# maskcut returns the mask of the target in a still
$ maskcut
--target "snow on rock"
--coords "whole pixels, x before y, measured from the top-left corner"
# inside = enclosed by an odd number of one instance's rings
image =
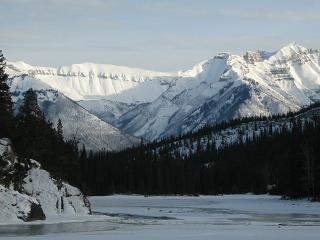
[[[17,222],[21,221],[44,220],[45,218],[42,208],[38,201],[34,198],[24,194],[18,192],[0,185],[0,222]]]
[[[11,146],[11,142],[10,139],[6,138],[2,138],[1,140],[0,138],[0,156],[1,156],[6,152],[10,153],[11,152],[12,152]]]
[[[42,220],[46,218],[41,207],[38,201],[34,198],[23,193],[14,190],[14,186],[19,185],[15,182],[13,182],[14,176],[16,174],[15,170],[15,166],[17,163],[16,158],[13,151],[12,152],[11,141],[7,138],[2,138],[0,141],[0,163],[1,167],[0,172],[0,222],[16,222],[23,221]]]
[[[125,113],[137,106],[136,104],[129,104],[122,102],[114,101],[103,99],[99,99],[95,100],[92,100],[80,101],[77,103],[94,115],[107,122],[112,124],[112,123],[116,121]]]
[[[294,42],[274,53],[269,53],[261,51],[247,53],[244,57],[227,53],[222,53],[208,60],[199,63],[190,70],[178,73],[179,77],[156,99],[150,103],[138,106],[121,115],[119,119],[114,122],[117,127],[130,134],[152,140],[159,139],[196,130],[207,124],[213,124],[223,121],[241,117],[277,114],[297,110],[304,106],[320,100],[320,54],[318,50],[307,49]]]
[[[54,68],[36,66],[32,66],[23,62],[8,62],[7,66],[9,75],[27,75],[40,80],[52,88],[64,93],[67,96],[74,100],[79,100],[101,98],[112,95],[116,95],[129,90],[143,83],[156,79],[155,85],[161,87],[162,80],[157,77],[170,77],[172,74],[125,67],[105,64],[96,64],[92,63],[74,64],[70,66],[63,66],[58,69]],[[133,100],[131,95],[128,100]],[[138,95],[136,100],[141,100]],[[122,100],[126,100],[124,97]]]
[[[41,169],[37,162],[33,160],[33,166],[27,173],[27,175],[24,179],[23,189],[25,193],[37,199],[43,208],[46,215],[77,214],[90,214],[90,206],[88,205],[88,201],[78,188],[76,188],[66,183],[57,181],[51,177],[49,173],[45,170]]]
[[[3,137],[0,141],[0,163],[2,167],[0,170],[0,222],[6,223],[24,221],[42,220],[47,217],[71,215],[86,215],[91,214],[90,204],[86,197],[81,192],[78,188],[72,186],[62,181],[58,181],[50,176],[49,172],[41,168],[40,163],[31,159],[24,162],[19,162],[12,149],[10,140]],[[19,170],[15,169],[19,164]]]

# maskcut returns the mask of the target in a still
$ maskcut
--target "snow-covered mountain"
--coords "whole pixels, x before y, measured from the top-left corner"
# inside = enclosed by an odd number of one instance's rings
[[[149,102],[153,100],[167,88],[168,83],[165,76],[171,76],[172,74],[125,67],[103,64],[86,63],[80,64],[74,64],[70,66],[64,66],[57,69],[48,67],[32,66],[23,62],[9,62],[7,65],[9,72],[14,71],[40,80],[54,89],[58,90],[68,97],[76,101],[82,100],[105,99],[115,100],[128,103],[132,103]],[[139,85],[139,90],[135,89]]]
[[[206,124],[210,124],[238,117],[258,115],[267,115],[296,110],[313,102],[320,100],[320,56],[319,51],[305,48],[292,42],[278,51],[271,53],[263,51],[248,52],[243,56],[234,55],[229,53],[221,53],[208,60],[201,62],[189,70],[172,73],[164,73],[119,67],[111,65],[79,64],[58,69],[41,67],[34,67],[21,62],[8,64],[8,68],[15,71],[35,78],[76,101],[91,113],[112,124],[130,134],[152,140],[195,130]]]
[[[190,70],[183,72],[179,72],[180,77],[176,79],[166,91],[149,104],[140,105],[121,116],[115,125],[129,133],[152,140],[195,130],[202,126],[238,117],[273,114],[296,110],[320,99],[320,56],[318,50],[310,50],[293,43],[274,53],[258,52],[248,52],[244,57],[225,53],[220,54],[197,65]]]

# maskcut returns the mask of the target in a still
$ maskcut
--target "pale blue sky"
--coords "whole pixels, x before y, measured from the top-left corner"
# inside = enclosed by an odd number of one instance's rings
[[[0,46],[9,61],[22,60],[31,64],[50,66],[57,66],[85,62],[106,63],[166,71],[187,69],[198,62],[211,57],[220,52],[225,51],[241,54],[248,50],[264,49],[271,51],[276,50],[293,41],[311,48],[320,48],[320,1],[316,0],[216,0],[81,0],[0,0]]]

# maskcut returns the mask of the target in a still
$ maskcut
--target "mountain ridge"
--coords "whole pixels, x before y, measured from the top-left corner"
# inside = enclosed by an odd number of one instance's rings
[[[41,81],[49,84],[51,88],[56,89],[77,102],[91,113],[114,125],[127,133],[150,140],[167,137],[195,130],[207,124],[212,124],[229,119],[248,116],[277,114],[295,110],[320,100],[320,55],[318,50],[307,49],[293,42],[275,52],[257,51],[249,51],[243,56],[227,53],[221,53],[207,60],[201,62],[189,70],[166,73],[137,69],[129,70],[125,67],[117,67],[113,65],[87,64],[76,64],[71,67],[60,67],[66,75],[52,78],[42,69],[35,70],[35,75]],[[19,68],[18,64],[8,63],[9,71]],[[24,67],[23,74],[33,74]],[[120,72],[125,69],[130,72]]]
[[[64,137],[67,139],[74,139],[85,145],[88,150],[98,150],[105,149],[111,151],[119,150],[139,143],[140,140],[123,132],[110,124],[91,114],[79,104],[62,93],[52,88],[46,84],[30,76],[11,76],[9,80],[10,89],[13,101],[15,104],[15,112],[17,113],[25,91],[32,87],[37,94],[39,104],[46,118],[56,126],[59,118],[63,123],[63,127]]]
[[[197,129],[206,124],[213,124],[217,122],[239,117],[276,114],[296,110],[320,99],[319,93],[320,81],[319,52],[315,50],[310,50],[295,44],[290,44],[275,53],[271,54],[265,59],[257,61],[248,61],[243,57],[226,53],[220,54],[195,66],[193,70],[186,73],[188,77],[180,79],[157,99],[142,110],[135,108],[120,118],[116,125],[132,134],[145,137],[152,140],[178,134]],[[159,119],[164,118],[168,120],[159,131]],[[136,127],[136,123],[143,125],[143,129]],[[145,119],[150,114],[155,117]],[[168,104],[172,105],[168,111]]]

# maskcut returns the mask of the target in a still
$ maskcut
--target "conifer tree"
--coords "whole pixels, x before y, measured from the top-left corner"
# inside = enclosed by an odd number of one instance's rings
[[[80,166],[81,170],[80,168],[81,174],[81,185],[83,190],[87,188],[86,187],[85,184],[87,175],[86,172],[86,166],[87,154],[85,146],[83,144],[82,149],[80,155]]]
[[[11,96],[9,91],[9,87],[7,82],[8,78],[8,76],[5,72],[6,62],[1,50],[0,51],[0,137],[3,136],[11,137],[10,136],[12,133],[12,125],[13,127],[12,120],[12,103]]]
[[[21,107],[20,108],[20,114],[21,114],[25,117],[30,117],[32,116],[38,119],[42,119],[44,118],[41,110],[38,104],[37,99],[37,95],[33,89],[31,88],[25,92],[24,97],[23,103]]]
[[[63,127],[61,119],[59,118],[57,125],[57,134],[59,139],[63,140]]]
[[[24,93],[24,98],[21,105],[19,109],[19,113],[17,117],[16,126],[17,131],[15,137],[14,141],[16,145],[17,151],[21,151],[20,153],[25,157],[33,158],[37,159],[39,155],[39,147],[44,145],[48,139],[47,133],[46,123],[37,101],[37,96],[35,92],[31,88]]]

